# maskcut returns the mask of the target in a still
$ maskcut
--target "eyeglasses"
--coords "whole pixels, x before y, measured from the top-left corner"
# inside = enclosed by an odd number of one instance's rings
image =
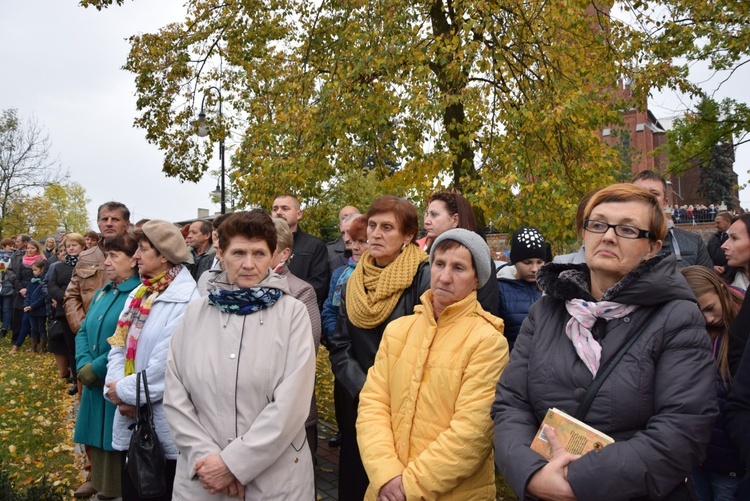
[[[628,225],[613,225],[603,221],[586,219],[583,226],[585,230],[593,233],[604,234],[611,228],[613,228],[616,235],[623,238],[632,239],[651,238],[653,234],[649,231],[640,229],[636,227]]]

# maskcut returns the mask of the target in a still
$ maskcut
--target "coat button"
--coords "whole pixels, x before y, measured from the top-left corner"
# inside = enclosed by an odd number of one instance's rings
[[[92,350],[92,351],[96,351],[97,350],[96,345],[93,345]]]
[[[295,457],[294,459],[294,463],[298,463],[299,461],[298,457]]]
[[[231,359],[235,359],[236,357],[237,356],[233,353],[231,354],[230,354],[229,358]]]
[[[623,320],[625,323],[629,323],[630,321],[630,317],[624,317]]]

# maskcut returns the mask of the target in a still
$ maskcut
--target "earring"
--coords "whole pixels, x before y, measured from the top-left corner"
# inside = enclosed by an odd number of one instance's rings
[[[405,243],[403,243],[402,246],[401,250],[404,250],[407,244]]]

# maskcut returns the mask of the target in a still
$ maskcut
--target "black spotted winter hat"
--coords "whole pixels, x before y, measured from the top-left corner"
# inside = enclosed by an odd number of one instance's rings
[[[538,258],[544,260],[547,258],[546,242],[542,234],[537,228],[522,226],[515,231],[512,237],[510,255],[509,257],[512,264],[528,259]]]

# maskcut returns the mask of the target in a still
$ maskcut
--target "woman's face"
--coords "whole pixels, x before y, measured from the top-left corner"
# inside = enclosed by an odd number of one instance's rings
[[[86,250],[87,249],[92,248],[96,243],[91,237],[86,236],[85,238],[84,236]]]
[[[368,221],[367,233],[370,253],[378,266],[382,267],[386,266],[392,262],[397,258],[403,247],[411,242],[413,235],[404,235],[394,214],[390,212],[372,215]]]
[[[71,240],[66,243],[66,253],[71,256],[78,256],[83,249],[83,248],[80,243]]]
[[[125,252],[119,251],[107,251],[104,262],[105,272],[108,280],[112,280],[116,283],[120,283],[126,280],[135,274],[136,270],[137,262],[135,258],[127,255]]]
[[[45,243],[46,248],[49,249],[54,249],[56,246],[55,240],[52,238],[48,238]]]
[[[427,237],[432,240],[436,238],[447,230],[458,227],[458,214],[450,215],[446,204],[440,200],[433,200],[429,205],[424,217],[424,227],[427,232]]]
[[[536,275],[540,268],[545,264],[544,260],[537,258],[531,258],[525,260],[519,261],[515,263],[516,273],[516,278],[527,282],[536,283]]]
[[[170,265],[164,256],[157,253],[156,249],[152,247],[148,241],[142,240],[139,244],[133,258],[137,261],[139,274],[143,277],[150,278],[154,277],[169,269]]]
[[[729,227],[728,234],[728,238],[721,247],[724,251],[729,266],[747,269],[750,265],[750,236],[747,228],[745,224],[742,220],[738,220]]]
[[[661,249],[661,241],[654,242],[646,238],[630,239],[617,236],[613,228],[609,228],[605,233],[601,234],[584,230],[585,257],[593,278],[605,279],[613,284],[640,265],[643,261],[655,255]],[[614,225],[627,225],[645,230],[649,229],[651,207],[645,203],[636,201],[602,203],[594,207],[588,219],[601,221]]]
[[[699,307],[705,319],[707,326],[713,328],[723,327],[723,312],[719,296],[716,292],[707,292],[697,298]]]
[[[245,236],[238,235],[231,238],[223,251],[223,258],[229,282],[236,285],[240,288],[246,289],[258,285],[268,274],[273,256],[265,240],[257,238],[249,238]]]
[[[359,238],[355,238],[347,234],[347,238],[351,239],[352,245],[351,249],[353,260],[358,263],[361,257],[368,248],[369,247],[366,238],[362,237]]]
[[[26,255],[29,256],[34,256],[39,254],[39,250],[36,246],[31,243],[28,243],[26,249]]]
[[[460,246],[455,248],[435,252],[431,268],[431,287],[434,303],[441,305],[443,309],[448,306],[462,300],[478,287],[478,281],[476,271],[473,266],[471,253],[466,247]]]

